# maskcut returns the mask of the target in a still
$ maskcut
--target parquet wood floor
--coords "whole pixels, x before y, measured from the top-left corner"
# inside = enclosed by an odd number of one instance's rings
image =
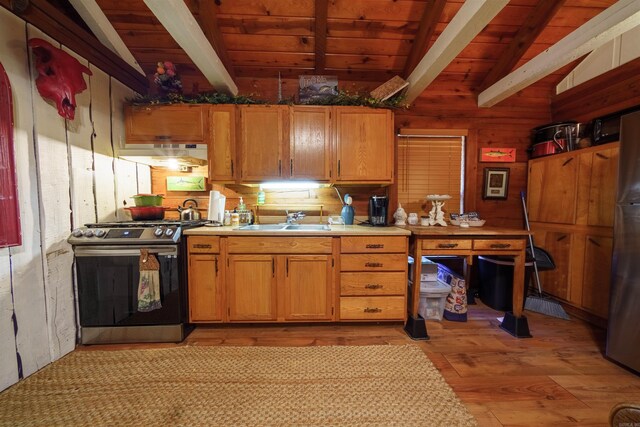
[[[414,343],[420,346],[482,426],[607,426],[610,409],[619,402],[640,402],[640,377],[618,366],[604,358],[605,332],[577,319],[566,321],[526,311],[533,339],[516,339],[500,329],[497,317],[502,314],[479,303],[469,307],[469,320],[463,323],[427,321],[430,341],[413,341],[404,332],[401,324],[297,325],[236,325],[202,326],[193,331],[181,345],[285,346],[340,345],[399,345]],[[148,344],[138,345],[87,346],[81,348],[87,350],[168,346],[172,344]]]

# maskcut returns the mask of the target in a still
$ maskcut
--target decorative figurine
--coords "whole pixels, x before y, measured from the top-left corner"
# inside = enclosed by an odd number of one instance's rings
[[[407,215],[405,211],[402,207],[400,203],[399,202],[398,208],[394,214],[393,217],[395,221],[395,225],[406,225]]]
[[[444,200],[448,200],[452,197],[449,195],[429,195],[425,198],[432,202],[432,208],[429,214],[428,221],[429,225],[435,225],[448,226],[444,218],[444,213],[442,209],[444,205]]]
[[[343,220],[345,225],[353,225],[354,222],[355,210],[352,205],[352,197],[345,193],[344,200],[344,205],[341,212],[341,216]]]

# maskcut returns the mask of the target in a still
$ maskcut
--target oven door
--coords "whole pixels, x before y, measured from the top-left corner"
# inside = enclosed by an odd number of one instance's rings
[[[84,327],[97,327],[178,324],[182,322],[179,252],[177,244],[168,246],[80,246],[75,248],[80,325]],[[160,279],[161,308],[148,312],[138,312],[137,307],[138,303],[139,267],[140,249],[144,248],[156,256],[160,265],[159,275]]]

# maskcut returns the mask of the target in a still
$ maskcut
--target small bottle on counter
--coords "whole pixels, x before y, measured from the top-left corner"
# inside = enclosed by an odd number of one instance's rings
[[[259,191],[257,194],[257,204],[260,205],[264,205],[266,200],[266,195],[261,185]]]
[[[244,202],[242,197],[240,197],[239,203],[237,207],[237,211],[244,211],[246,210],[246,206]]]
[[[231,225],[231,214],[229,210],[225,210],[223,221],[223,223],[226,227],[227,226]]]
[[[234,213],[231,213],[231,226],[239,226],[240,221],[239,220],[240,215],[236,212],[232,212]]]

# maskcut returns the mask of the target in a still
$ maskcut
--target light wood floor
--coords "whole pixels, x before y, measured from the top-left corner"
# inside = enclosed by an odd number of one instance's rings
[[[603,358],[605,332],[579,320],[566,321],[526,311],[533,339],[516,339],[500,329],[496,317],[502,314],[480,304],[469,307],[469,321],[464,323],[452,322],[426,322],[431,341],[414,341],[407,337],[400,324],[302,325],[241,326],[198,327],[181,345],[286,346],[339,345],[400,345],[414,343],[420,346],[482,426],[607,426],[610,408],[620,402],[640,402],[640,378]],[[167,346],[167,344],[149,345],[87,346],[80,349],[88,350]]]

